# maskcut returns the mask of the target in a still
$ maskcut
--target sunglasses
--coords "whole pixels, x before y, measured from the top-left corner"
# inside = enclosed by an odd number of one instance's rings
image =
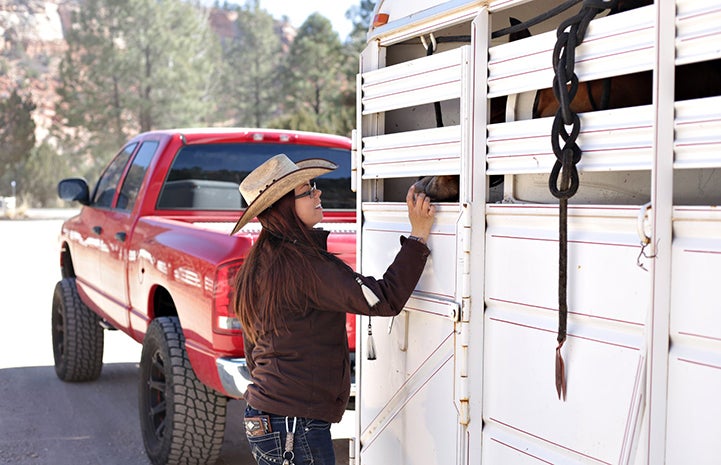
[[[295,195],[295,199],[299,199],[307,196],[312,198],[317,190],[315,182],[311,185],[309,185],[311,188],[307,191],[301,194]]]

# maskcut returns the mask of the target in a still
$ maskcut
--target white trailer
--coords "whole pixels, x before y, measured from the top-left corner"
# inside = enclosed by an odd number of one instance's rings
[[[721,4],[714,0],[656,0],[655,4],[593,20],[576,55],[575,71],[581,81],[652,70],[651,101],[648,105],[580,113],[580,187],[568,207],[568,337],[562,349],[566,369],[567,397],[560,401],[554,382],[559,300],[559,205],[546,186],[555,159],[551,146],[551,117],[531,119],[528,106],[537,90],[550,87],[554,73],[551,65],[557,25],[579,8],[530,28],[532,37],[511,42],[506,37],[491,40],[491,32],[506,27],[511,16],[525,21],[562,2],[522,0],[380,0],[359,66],[357,131],[354,140],[360,222],[358,252],[360,271],[380,276],[399,247],[398,234],[409,233],[404,198],[407,187],[421,175],[459,175],[460,201],[439,203],[429,245],[433,252],[418,286],[402,313],[392,321],[372,318],[377,360],[366,360],[365,316],[359,322],[357,429],[353,454],[356,465],[541,464],[720,464],[721,454],[721,207],[721,89],[703,98],[674,101],[675,68],[721,58]],[[505,122],[489,123],[490,100],[508,95]],[[489,188],[490,175],[504,176],[501,187]],[[440,102],[443,125],[437,123],[433,103]]]

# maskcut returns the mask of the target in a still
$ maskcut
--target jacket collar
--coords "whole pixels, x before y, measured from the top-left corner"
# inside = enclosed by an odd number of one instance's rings
[[[315,245],[321,248],[325,251],[327,251],[327,241],[330,231],[324,230],[319,228],[315,228],[311,230],[311,236],[313,240]]]

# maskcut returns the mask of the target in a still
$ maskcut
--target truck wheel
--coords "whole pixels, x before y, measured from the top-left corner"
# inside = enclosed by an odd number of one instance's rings
[[[152,463],[156,465],[183,464],[212,464],[217,461],[224,438],[226,416],[227,398],[201,383],[195,375],[186,353],[184,336],[177,317],[159,317],[152,322],[144,339],[140,364],[139,407],[141,429],[146,452]]]
[[[65,278],[57,283],[54,291],[52,305],[52,336],[54,363],[56,374],[61,380],[69,382],[80,382],[97,380],[102,370],[103,356],[104,334],[103,329],[99,324],[100,318],[83,303],[77,291],[75,278]]]

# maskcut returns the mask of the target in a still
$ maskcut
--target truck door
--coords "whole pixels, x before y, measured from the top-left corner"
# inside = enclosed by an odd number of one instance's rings
[[[79,234],[88,236],[78,238],[78,246],[74,252],[74,263],[79,290],[104,316],[114,324],[122,326],[127,324],[127,317],[126,312],[113,303],[113,299],[105,287],[107,283],[106,270],[101,265],[109,252],[115,241],[110,235],[108,228],[109,219],[112,215],[118,184],[133,153],[138,144],[134,143],[123,148],[103,171],[94,189],[90,205],[82,209],[81,216],[82,226],[78,227]]]
[[[139,206],[138,197],[148,168],[158,147],[159,141],[146,141],[142,142],[136,153],[133,157],[121,181],[118,196],[113,206],[107,213],[104,229],[106,246],[103,250],[100,258],[101,268],[101,284],[106,297],[106,306],[113,315],[117,315],[122,325],[127,326],[130,320],[128,312],[132,309],[128,290],[128,263],[130,259],[132,236],[134,228],[134,220],[138,216],[132,214],[135,207]]]
[[[460,199],[437,203],[437,217],[428,242],[432,253],[420,282],[401,314],[391,319],[361,317],[359,325],[361,336],[371,324],[378,358],[368,361],[365,337],[358,339],[358,426],[357,456],[360,464],[400,463],[408,465],[465,463],[471,449],[480,450],[480,396],[469,400],[469,370],[479,370],[481,366],[469,367],[469,340],[481,336],[482,310],[474,319],[471,307],[471,287],[482,296],[483,280],[471,283],[471,254],[476,254],[482,264],[482,233],[476,248],[471,249],[471,208],[474,189],[484,193],[483,179],[473,187],[469,175],[475,148],[468,137],[477,121],[485,125],[485,107],[468,104],[486,92],[483,87],[475,88],[471,78],[477,66],[485,69],[485,54],[474,55],[470,39],[441,47],[430,57],[416,35],[379,43],[374,41],[362,54],[359,81],[357,164],[360,169],[360,211],[362,215],[359,261],[362,274],[381,276],[399,247],[399,235],[409,233],[405,195],[410,185],[421,176],[441,174],[460,176]],[[444,124],[440,128],[427,108],[435,103],[439,102]]]
[[[88,302],[93,302],[97,304],[101,277],[98,258],[102,244],[101,236],[106,214],[105,210],[89,206],[81,210],[79,221],[73,226],[74,230],[70,238],[75,244],[72,251],[73,257],[73,265],[76,276],[76,281],[78,289]]]

